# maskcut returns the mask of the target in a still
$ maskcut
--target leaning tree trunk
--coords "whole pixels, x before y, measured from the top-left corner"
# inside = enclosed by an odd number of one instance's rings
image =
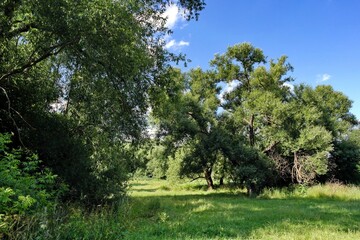
[[[213,181],[211,176],[212,170],[212,168],[205,168],[204,171],[204,176],[206,180],[208,188],[209,189],[214,189],[214,186]]]

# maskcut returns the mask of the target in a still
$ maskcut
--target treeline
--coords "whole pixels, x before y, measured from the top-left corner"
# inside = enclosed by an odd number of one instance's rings
[[[210,63],[210,70],[205,71],[198,68],[185,73],[173,69],[168,76],[173,85],[163,95],[161,100],[152,111],[153,126],[157,131],[159,139],[151,143],[153,150],[147,157],[145,173],[159,177],[188,177],[192,179],[204,178],[209,188],[214,188],[213,176],[222,184],[225,179],[239,186],[246,187],[249,193],[259,192],[265,187],[288,186],[292,184],[310,184],[315,182],[336,181],[347,183],[360,183],[360,134],[355,116],[350,113],[351,102],[343,93],[336,91],[330,86],[319,85],[315,89],[305,85],[291,85],[292,78],[289,74],[293,69],[285,56],[267,62],[263,51],[246,42],[229,48],[227,52],[214,58]],[[221,89],[227,84],[233,89]]]

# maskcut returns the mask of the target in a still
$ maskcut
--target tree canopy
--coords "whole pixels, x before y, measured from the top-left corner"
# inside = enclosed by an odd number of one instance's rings
[[[336,91],[330,86],[320,85],[314,89],[305,85],[297,85],[290,89],[288,84],[294,79],[288,74],[294,69],[287,61],[287,56],[282,56],[276,60],[267,60],[262,50],[246,42],[228,48],[225,54],[217,54],[211,62],[211,70],[192,69],[187,73],[181,74],[178,69],[168,76],[173,82],[173,90],[163,97],[163,102],[153,109],[153,115],[157,120],[164,145],[171,146],[177,151],[181,148],[182,154],[178,156],[180,176],[201,177],[206,179],[209,187],[213,188],[212,176],[216,167],[223,169],[220,179],[226,174],[229,179],[248,188],[249,192],[258,191],[267,185],[296,183],[307,184],[323,179],[329,173],[334,172],[334,162],[339,153],[339,149],[348,145],[346,138],[357,123],[355,118],[350,112],[351,102],[343,93]],[[235,86],[232,91],[220,94],[222,85],[231,83]],[[348,164],[358,164],[357,156],[353,161],[349,159]],[[357,168],[353,165],[354,171],[358,173]],[[353,146],[356,153],[358,147]]]
[[[1,132],[14,132],[13,145],[26,147],[38,153],[44,164],[51,168],[69,184],[76,198],[82,196],[90,201],[97,199],[101,201],[112,195],[123,192],[125,182],[132,167],[132,143],[141,140],[146,124],[146,114],[151,101],[155,101],[161,89],[167,85],[164,75],[172,62],[183,58],[166,51],[162,37],[170,32],[165,26],[166,20],[163,14],[171,2],[166,0],[145,0],[123,1],[97,0],[87,1],[54,0],[56,1],[5,0],[0,3],[0,91],[0,120]],[[198,0],[181,0],[176,3],[181,8],[188,19],[197,18],[199,11],[203,9],[205,2]]]

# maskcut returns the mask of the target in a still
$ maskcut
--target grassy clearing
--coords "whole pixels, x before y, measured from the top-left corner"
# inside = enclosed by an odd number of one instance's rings
[[[317,186],[309,189],[297,189],[292,192],[284,190],[269,190],[259,198],[248,199],[241,190],[222,189],[213,191],[206,191],[198,183],[172,185],[165,181],[157,180],[135,181],[131,188],[132,204],[129,219],[131,223],[125,235],[125,239],[243,239],[360,239],[360,187],[347,187],[340,185]]]

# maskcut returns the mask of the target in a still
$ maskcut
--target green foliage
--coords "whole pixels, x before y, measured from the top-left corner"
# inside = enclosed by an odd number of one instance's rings
[[[330,167],[329,157],[332,153],[336,155],[336,151],[333,147],[338,138],[347,132],[356,122],[354,116],[350,113],[351,101],[340,92],[335,91],[329,86],[319,86],[314,89],[304,85],[295,86],[293,93],[284,85],[293,79],[286,74],[294,68],[287,62],[287,56],[282,56],[277,61],[270,60],[268,66],[264,65],[265,61],[265,56],[261,50],[254,47],[247,43],[243,43],[229,48],[225,54],[217,55],[211,63],[214,68],[216,79],[228,82],[237,80],[241,83],[232,91],[226,94],[224,107],[226,112],[225,117],[232,119],[225,121],[231,124],[232,138],[244,142],[244,136],[247,140],[247,144],[261,153],[265,153],[275,166],[277,170],[278,180],[283,181],[290,181],[300,183],[310,183],[320,176],[326,174]],[[250,165],[248,168],[243,166],[246,172],[251,172],[258,168]]]
[[[182,171],[182,167],[184,163],[183,161],[185,157],[189,154],[189,150],[187,147],[183,147],[178,149],[177,150],[174,155],[175,156],[169,156],[168,161],[168,168],[166,172],[167,179],[171,182],[176,182],[183,177]]]
[[[103,209],[95,210],[88,214],[81,213],[80,210],[82,209],[75,209],[76,212],[70,213],[70,218],[58,229],[54,229],[60,231],[52,233],[59,239],[94,239],[118,239],[123,238],[125,231],[126,224],[125,221],[124,214],[119,211],[112,209],[101,208]]]
[[[204,72],[200,69],[193,69],[184,74],[175,69],[167,72],[171,88],[163,92],[162,99],[154,108],[152,114],[163,138],[161,143],[175,150],[180,149],[184,152],[169,160],[169,166],[174,166],[171,171],[173,176],[184,176],[194,178],[205,177],[211,189],[213,185],[212,179],[215,167],[220,179],[224,179],[225,174],[240,185],[245,186],[250,190],[258,192],[266,185],[299,183],[309,184],[326,175],[337,163],[350,171],[357,172],[356,160],[342,162],[329,157],[338,155],[340,139],[356,122],[354,117],[349,111],[352,102],[340,92],[335,91],[329,86],[319,86],[314,89],[304,85],[295,86],[293,92],[285,85],[294,79],[287,74],[294,69],[287,61],[287,57],[283,56],[276,60],[271,60],[266,64],[266,58],[262,50],[255,47],[248,43],[242,43],[229,48],[225,54],[215,56],[211,63],[213,70]],[[229,83],[236,80],[240,83],[231,91],[224,94],[224,102],[219,101],[218,95],[220,91],[218,83],[225,82]],[[224,111],[218,113],[218,107],[223,107]],[[356,152],[354,144],[349,151]],[[338,171],[335,175],[344,175]],[[350,164],[347,168],[346,163]]]
[[[167,158],[166,149],[164,146],[160,145],[156,145],[154,146],[153,146],[148,154],[149,161],[147,162],[146,166],[146,170],[151,173],[151,176],[158,178],[163,178],[167,176],[166,172],[168,168],[168,162]]]
[[[85,207],[71,204],[63,205],[62,204],[51,210],[38,211],[35,215],[29,216],[23,219],[21,224],[18,224],[18,229],[7,236],[7,239],[41,239],[39,240],[53,239],[57,240],[64,239],[86,239],[90,240],[95,239],[122,239],[130,223],[127,219],[128,215],[129,204],[124,202],[111,206],[99,206],[91,210],[90,210]]]
[[[21,217],[27,214],[33,213],[45,207],[53,207],[55,203],[54,200],[66,190],[65,186],[57,184],[58,178],[50,170],[41,166],[41,162],[37,156],[25,150],[19,149],[10,149],[8,144],[11,144],[10,135],[8,134],[0,134],[0,214],[2,222],[0,225],[1,229],[0,230],[5,235],[12,231],[13,224],[21,220]]]
[[[316,185],[309,187],[302,185],[295,185],[290,187],[279,189],[273,188],[269,189],[265,189],[259,196],[259,198],[272,199],[287,199],[302,198],[325,199],[330,199],[344,201],[357,201],[360,197],[360,191],[359,187],[347,185],[345,185],[338,183],[327,183],[322,185]]]
[[[216,96],[219,92],[211,71],[205,72],[198,68],[191,70],[188,74],[183,74],[178,70],[172,70],[170,73],[173,88],[171,92],[164,92],[163,96],[164,100],[153,110],[153,116],[157,121],[162,132],[166,133],[167,136],[162,143],[173,149],[174,157],[169,162],[169,173],[173,176],[186,176],[196,178],[203,177],[207,180],[209,188],[213,188],[212,176],[212,169],[217,159],[217,155],[219,150],[220,133],[217,129],[216,111],[219,104],[219,100]],[[175,173],[178,169],[179,173]]]
[[[68,199],[77,200],[81,199],[94,204],[107,200],[115,195],[123,196],[127,177],[135,165],[135,148],[127,146],[142,138],[146,123],[146,113],[150,101],[154,102],[159,98],[158,93],[167,84],[163,77],[171,61],[184,58],[168,53],[164,47],[164,42],[158,39],[170,32],[165,27],[165,20],[163,14],[170,1],[166,0],[127,1],[95,0],[82,0],[78,1],[62,0],[49,1],[41,0],[33,1],[1,1],[0,9],[0,132],[11,132],[15,134],[13,146],[25,146],[39,153],[44,165],[53,169],[70,187]],[[188,19],[196,18],[205,5],[201,0],[184,0],[176,3],[184,12]]]
[[[231,173],[231,177],[234,182],[241,187],[245,187],[247,190],[249,195],[256,194],[260,193],[262,189],[266,186],[270,186],[274,184],[274,178],[275,180],[274,171],[274,167],[267,157],[267,156],[255,149],[248,146],[240,146],[235,147],[234,146],[230,154],[226,156],[232,164]]]
[[[342,182],[347,183],[354,183],[359,184],[360,182],[360,136],[358,128],[353,130],[349,131],[345,138],[340,139],[334,143],[334,149],[329,160],[329,171],[327,175],[328,178],[334,178]]]

